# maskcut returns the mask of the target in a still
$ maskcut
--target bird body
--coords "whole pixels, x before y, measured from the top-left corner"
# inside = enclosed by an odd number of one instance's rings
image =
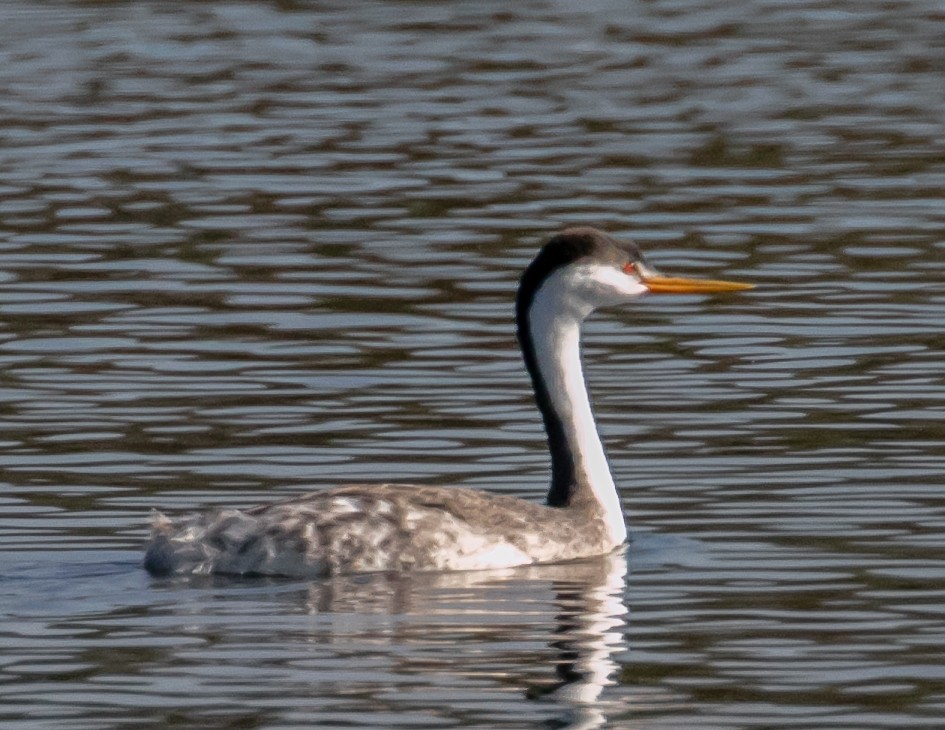
[[[172,519],[156,513],[144,565],[152,574],[250,574],[307,577],[379,571],[442,571],[487,569],[570,560],[608,553],[623,543],[627,534],[620,500],[594,420],[584,380],[580,351],[580,325],[594,309],[629,302],[648,292],[719,292],[751,288],[734,282],[667,278],[652,270],[635,244],[619,242],[592,227],[565,230],[547,243],[523,273],[516,302],[518,337],[548,438],[552,475],[546,504],[465,488],[386,484],[341,486],[245,510],[219,509]]]
[[[465,488],[384,484],[342,486],[246,510],[226,509],[198,513],[174,522],[158,515],[144,564],[153,573],[214,573],[276,575],[303,577],[383,571],[401,572],[494,569],[534,563],[555,562],[607,553],[619,544],[608,534],[607,525],[595,509],[563,510],[509,496]]]

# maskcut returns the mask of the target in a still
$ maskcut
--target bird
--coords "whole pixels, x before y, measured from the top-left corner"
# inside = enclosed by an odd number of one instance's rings
[[[312,578],[347,574],[500,569],[532,564],[555,563],[608,554],[626,543],[627,529],[619,495],[596,425],[584,379],[580,346],[581,323],[596,309],[629,303],[646,294],[696,293],[709,294],[746,290],[754,287],[742,282],[669,277],[652,267],[636,244],[589,226],[563,229],[544,244],[520,277],[515,306],[518,339],[547,437],[551,468],[550,483],[545,503],[464,487],[382,483],[341,485],[246,509],[220,508],[173,518],[154,512],[143,564],[155,576],[220,574]]]

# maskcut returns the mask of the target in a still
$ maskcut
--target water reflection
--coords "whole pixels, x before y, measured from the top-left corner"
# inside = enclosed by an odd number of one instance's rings
[[[608,706],[599,701],[604,688],[613,683],[617,667],[615,655],[625,650],[625,618],[627,610],[624,604],[627,569],[626,553],[622,549],[587,566],[588,572],[582,571],[582,580],[574,581],[575,569],[567,571],[572,574],[571,581],[555,579],[555,604],[560,608],[556,618],[556,638],[553,644],[559,658],[556,671],[559,681],[551,685],[536,685],[529,688],[529,696],[544,701],[553,701],[562,707],[561,726],[581,730],[604,727],[608,720]]]
[[[315,581],[300,589],[283,581],[201,577],[155,579],[152,584],[171,599],[160,612],[170,611],[184,621],[182,634],[206,647],[196,654],[186,645],[160,661],[171,666],[213,661],[223,666],[222,676],[241,676],[248,669],[246,647],[252,646],[253,662],[269,667],[284,666],[298,692],[304,682],[311,697],[346,697],[348,712],[361,713],[366,707],[355,699],[365,693],[380,703],[395,702],[401,717],[387,720],[391,727],[412,727],[419,716],[434,713],[448,719],[469,711],[459,699],[474,688],[492,695],[514,715],[508,691],[535,701],[527,716],[550,727],[603,728],[611,711],[625,710],[616,699],[601,700],[602,691],[615,683],[617,654],[624,651],[626,556],[620,551],[601,558],[562,564],[493,571],[402,575],[365,574]],[[265,626],[254,626],[253,615],[265,618]],[[436,705],[434,686],[446,693]],[[243,692],[241,679],[230,687]],[[499,693],[486,688],[495,684],[503,688]],[[499,722],[504,708],[490,722]]]
[[[486,629],[487,621],[476,596],[486,589],[514,581],[516,591],[540,593],[549,590],[552,596],[546,617],[556,676],[529,683],[525,690],[526,697],[561,708],[555,727],[600,728],[607,722],[606,707],[598,702],[604,688],[614,683],[618,667],[614,657],[624,650],[625,614],[624,596],[626,588],[627,561],[624,549],[602,557],[558,565],[536,566],[499,571],[466,572],[435,575],[339,577],[311,584],[307,592],[306,609],[313,614],[411,614],[411,623],[430,619],[426,630],[435,632],[438,617],[465,618],[484,621],[477,631]],[[339,638],[333,624],[311,634],[315,642],[334,643]],[[492,637],[498,644],[513,644],[521,640],[517,630]],[[391,631],[391,644],[409,643],[414,627],[408,632]],[[516,673],[532,669],[527,664],[517,670],[513,665],[508,668],[509,681],[515,682]],[[536,629],[545,623],[531,610]],[[494,609],[508,611],[500,603]],[[474,604],[464,608],[464,599]]]

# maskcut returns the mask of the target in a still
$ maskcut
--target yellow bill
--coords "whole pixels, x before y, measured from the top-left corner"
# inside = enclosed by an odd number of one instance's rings
[[[642,278],[642,283],[653,293],[687,293],[704,294],[739,291],[753,289],[754,285],[745,283],[720,280],[696,279],[676,277],[666,277],[659,274]]]

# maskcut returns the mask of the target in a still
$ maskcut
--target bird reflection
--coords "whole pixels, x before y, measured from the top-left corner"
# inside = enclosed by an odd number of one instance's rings
[[[617,665],[615,655],[623,649],[626,608],[623,601],[627,566],[624,550],[600,558],[578,579],[577,574],[555,581],[556,603],[560,608],[556,618],[555,639],[552,643],[560,658],[556,670],[558,681],[552,684],[531,686],[527,693],[530,698],[555,702],[562,708],[562,716],[549,726],[584,730],[602,727],[607,723],[606,711],[599,701],[604,688],[613,683]]]
[[[505,685],[514,680],[537,710],[547,708],[546,727],[580,730],[603,727],[607,722],[607,705],[601,702],[602,691],[616,680],[616,654],[623,650],[626,609],[623,602],[627,564],[624,550],[604,556],[567,563],[492,571],[457,572],[423,575],[363,575],[313,582],[306,588],[306,611],[318,616],[317,627],[310,639],[318,643],[336,644],[364,640],[366,631],[372,644],[428,647],[441,644],[450,650],[435,670],[439,674],[470,676],[469,662],[464,661],[464,641],[456,636],[460,628],[482,674],[496,673]],[[508,649],[532,642],[537,635],[544,636],[545,652],[553,657],[554,669],[549,673],[548,662],[536,664],[536,651]],[[536,665],[545,676],[535,676]],[[490,657],[483,644],[493,652]]]

